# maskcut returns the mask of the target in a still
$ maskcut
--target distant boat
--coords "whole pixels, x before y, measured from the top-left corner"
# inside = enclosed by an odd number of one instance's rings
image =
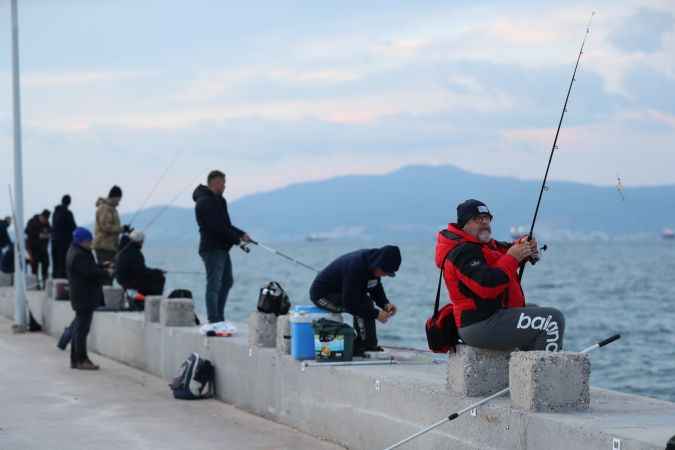
[[[522,225],[518,226],[512,226],[510,229],[510,233],[512,238],[515,239],[519,239],[528,235],[528,230],[526,226]]]
[[[670,240],[675,238],[675,233],[672,229],[668,228],[664,228],[662,231],[662,238]]]
[[[308,242],[319,242],[326,241],[330,239],[332,239],[332,237],[319,233],[313,233],[306,236],[305,239]]]

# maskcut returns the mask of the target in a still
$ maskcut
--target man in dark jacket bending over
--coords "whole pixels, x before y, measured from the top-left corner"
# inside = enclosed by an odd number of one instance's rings
[[[142,250],[145,236],[143,232],[134,230],[129,236],[129,242],[122,246],[120,251],[116,257],[115,269],[117,282],[126,289],[134,289],[145,295],[162,295],[165,282],[164,270],[148,268],[145,263],[145,259]]]
[[[225,174],[214,169],[207,177],[207,186],[199,185],[192,194],[195,202],[195,213],[200,235],[199,253],[205,265],[207,279],[206,296],[205,300],[208,322],[212,323],[224,321],[224,311],[229,291],[233,284],[233,277],[232,266],[229,251],[233,246],[252,241],[249,235],[233,225],[230,219],[225,198],[223,196],[225,189]]]
[[[385,294],[380,278],[387,276],[393,277],[401,265],[401,256],[399,248],[395,246],[386,246],[379,249],[364,249],[346,254],[336,259],[317,275],[310,289],[310,299],[317,306],[336,313],[346,312],[354,316],[354,327],[358,333],[354,348],[354,354],[361,354],[365,351],[377,351],[382,349],[378,346],[375,323],[375,319],[385,324],[397,311],[396,306],[390,303]],[[374,303],[381,309],[375,308]]]
[[[112,269],[104,270],[97,265],[91,249],[93,237],[90,231],[84,228],[77,228],[73,233],[73,242],[67,253],[66,262],[66,268],[69,282],[71,306],[75,312],[75,318],[71,325],[72,336],[71,351],[71,368],[83,370],[97,370],[99,367],[91,362],[88,356],[86,343],[92,320],[94,311],[103,301],[102,283],[110,279]]]

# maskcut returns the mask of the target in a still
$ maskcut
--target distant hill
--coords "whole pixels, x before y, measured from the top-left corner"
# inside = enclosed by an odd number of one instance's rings
[[[496,217],[493,225],[495,236],[506,238],[512,225],[530,224],[541,182],[519,180],[514,178],[479,175],[446,165],[442,166],[409,166],[384,175],[365,175],[343,176],[321,181],[295,184],[272,191],[247,196],[229,204],[234,223],[261,239],[286,240],[302,239],[309,235],[331,237],[415,240],[431,238],[434,232],[456,218],[455,205],[468,198],[477,198],[486,202]],[[616,188],[553,181],[545,193],[536,232],[549,238],[604,236],[610,237],[643,234],[656,237],[663,227],[675,225],[675,185],[654,187],[626,188],[624,201]],[[197,235],[193,209],[167,208],[151,229],[156,240],[194,240]],[[141,227],[162,208],[158,207],[141,211],[136,222]]]

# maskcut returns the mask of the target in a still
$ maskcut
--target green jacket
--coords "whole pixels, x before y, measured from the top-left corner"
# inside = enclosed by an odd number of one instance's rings
[[[92,248],[96,250],[101,250],[118,251],[119,236],[122,231],[119,215],[115,206],[106,198],[99,198],[97,202],[95,230]]]

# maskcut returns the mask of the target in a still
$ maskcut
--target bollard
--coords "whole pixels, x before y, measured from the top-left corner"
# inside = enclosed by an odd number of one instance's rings
[[[534,351],[530,352],[513,352],[510,362],[510,375],[511,397],[512,407],[537,412],[557,412],[580,411],[588,410],[590,402],[589,381],[591,369],[590,360],[587,354],[568,352],[557,352]]]
[[[159,320],[161,325],[169,327],[186,326],[193,326],[195,325],[193,304],[192,299],[170,298],[161,300],[160,305],[160,309]]]
[[[162,296],[146,296],[144,300],[144,316],[145,322],[150,323],[158,323],[160,320],[160,309],[162,300]]]
[[[448,373],[447,380],[449,388],[454,393],[469,397],[474,397],[490,395],[507,387],[509,380],[509,358],[510,352],[506,351],[488,350],[458,344],[456,353],[450,353],[448,360]]]
[[[121,310],[123,305],[123,297],[124,293],[123,289],[119,287],[107,286],[103,286],[104,301],[106,308],[113,310]]]
[[[254,312],[249,318],[248,325],[249,346],[268,347],[275,347],[276,341],[276,334],[277,317],[274,313],[270,314],[258,312]]]
[[[278,352],[282,354],[291,354],[291,335],[289,317],[288,315],[282,315],[277,317],[276,328],[276,347]]]

